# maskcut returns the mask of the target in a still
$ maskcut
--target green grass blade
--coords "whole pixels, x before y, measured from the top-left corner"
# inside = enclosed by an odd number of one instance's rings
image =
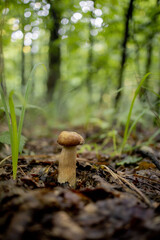
[[[13,101],[13,93],[15,92],[11,91],[9,95],[9,103],[11,118],[12,126],[11,137],[10,135],[11,139],[11,143],[12,157],[12,161],[13,175],[13,179],[16,179],[17,171],[18,158],[19,146],[18,140],[17,127],[17,122],[16,118],[15,109]]]
[[[151,92],[156,96],[159,98],[160,98],[160,95],[157,93],[151,88],[145,87],[143,85],[143,88]]]
[[[146,143],[146,145],[148,145],[153,142],[154,138],[159,134],[160,134],[160,129],[158,129],[148,140]]]
[[[147,73],[142,79],[139,84],[136,90],[133,98],[131,104],[128,115],[126,124],[125,129],[123,140],[121,148],[121,152],[122,152],[124,148],[128,138],[127,139],[128,135],[128,132],[130,121],[133,108],[135,100],[136,100],[137,95],[138,95],[143,84],[146,79],[150,74],[151,73]]]
[[[141,112],[132,124],[128,132],[127,139],[128,139],[132,131],[141,117],[146,113],[146,108],[142,113]]]

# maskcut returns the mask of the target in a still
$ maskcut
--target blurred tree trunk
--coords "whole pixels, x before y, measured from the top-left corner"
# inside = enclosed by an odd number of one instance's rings
[[[155,36],[157,32],[158,31],[152,30],[155,28],[153,27],[152,29],[152,25],[154,25],[154,27],[157,23],[157,19],[158,15],[156,12],[153,17],[151,21],[151,30],[149,32],[147,39],[147,46],[146,51],[147,49],[146,55],[146,59],[145,74],[149,72],[150,72],[152,63],[153,49],[153,44],[154,46],[153,41]],[[145,88],[142,88],[140,92],[140,96],[142,100],[142,101],[146,101],[146,99],[147,99],[145,95],[147,91],[146,87],[147,89],[149,86],[149,80],[150,76],[149,75],[146,79],[144,84]],[[156,6],[157,8],[160,4],[160,0],[157,0],[155,8]]]
[[[91,22],[91,19],[94,18],[93,11],[91,11],[90,13],[89,26],[88,24],[89,36],[89,49],[88,53],[87,68],[88,72],[87,73],[86,80],[86,84],[88,92],[88,100],[89,104],[92,104],[92,99],[93,101],[92,97],[93,93],[92,84],[93,68],[93,53],[94,39],[93,34],[92,36],[91,32],[93,29]],[[93,0],[94,4],[94,8],[96,4],[96,0]]]
[[[25,60],[24,45],[24,34],[25,36],[24,29],[24,24],[25,26],[24,20],[25,22],[24,14],[24,10],[23,8],[22,15],[20,16],[21,20],[21,30],[23,34],[21,49],[21,90],[23,95],[24,91],[24,88],[26,83],[25,74]]]
[[[3,47],[2,32],[2,28],[3,24],[2,23],[2,19],[0,22],[0,81],[2,81],[2,85],[4,85],[4,77],[5,79],[4,74],[4,62],[3,51]]]
[[[160,125],[160,51],[159,52],[159,72],[158,76],[159,76],[158,82],[159,82],[158,90],[158,94],[159,96],[156,97],[155,106],[155,111],[157,115],[156,116],[154,120],[154,122],[156,125],[158,121]]]
[[[35,55],[31,50],[30,55],[30,72],[33,70],[34,66],[35,59]],[[34,97],[35,93],[35,81],[33,81],[32,84],[32,88],[31,92]],[[34,47],[34,41],[32,41],[32,47]]]
[[[4,16],[2,16],[2,10],[3,8],[0,9],[1,10],[0,13],[1,14],[0,19],[0,79],[1,85],[5,93],[6,93],[6,86],[5,79],[4,66],[4,62],[3,47],[3,38],[2,34],[4,23]]]
[[[92,34],[91,36],[91,31],[93,28],[90,20],[89,25],[89,49],[88,53],[87,68],[88,72],[87,73],[86,80],[86,84],[88,92],[89,103],[92,103],[92,83],[93,67],[93,48],[94,40]],[[91,18],[92,16],[92,11],[91,13]]]
[[[155,112],[156,110],[157,115],[160,116],[160,50],[159,52],[159,80],[158,78],[159,82],[158,91],[159,98],[157,95],[155,107]],[[160,0],[157,0],[157,6],[160,6]],[[160,117],[159,117],[158,121],[160,124]],[[156,117],[155,122],[157,122],[157,118]]]
[[[159,71],[159,85],[158,94],[159,96],[157,96],[156,101],[156,107],[155,111],[156,111],[159,117],[160,118],[160,70]],[[159,69],[160,69],[160,59],[159,61]],[[160,120],[159,118],[159,122]],[[159,53],[159,55],[160,55],[160,54]],[[160,58],[160,57],[159,56],[159,58]]]
[[[23,50],[24,46],[24,36],[22,40],[21,56],[21,86],[22,92],[23,92],[25,84],[26,84],[25,77],[25,55]],[[24,34],[24,33],[22,30],[23,34]]]
[[[134,43],[135,47],[135,54],[136,58],[135,56],[135,62],[137,70],[138,75],[141,76],[140,65],[140,48],[141,48],[137,40],[136,41],[135,33],[132,34],[132,39]]]
[[[49,52],[49,73],[47,83],[47,99],[50,100],[52,99],[52,96],[55,90],[55,89],[57,82],[60,78],[60,63],[61,59],[60,48],[60,41],[58,31],[60,27],[60,18],[61,14],[59,4],[61,4],[61,1],[55,1],[49,0],[50,5],[51,3],[50,16],[51,20],[53,24],[51,29],[50,30]]]
[[[123,75],[125,67],[125,65],[127,58],[127,43],[130,36],[129,31],[129,23],[132,18],[134,7],[134,0],[130,0],[127,11],[125,18],[125,27],[123,40],[122,44],[122,48],[121,63],[119,75],[118,83],[117,92],[118,90],[117,94],[115,98],[115,107],[117,107],[120,99],[121,97],[121,91],[118,91],[119,89],[121,89],[123,85]]]

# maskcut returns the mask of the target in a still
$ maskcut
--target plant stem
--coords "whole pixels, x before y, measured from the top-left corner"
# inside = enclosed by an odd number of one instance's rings
[[[19,144],[17,130],[17,122],[16,118],[15,109],[13,101],[13,93],[15,92],[11,91],[9,95],[9,104],[11,117],[12,127],[11,136],[10,134],[11,140],[12,157],[13,176],[14,181],[16,178],[17,170],[18,156],[19,148]]]
[[[128,138],[128,133],[130,121],[133,108],[135,100],[136,100],[137,95],[138,95],[143,84],[146,79],[150,73],[147,73],[141,80],[134,94],[134,96],[132,100],[128,115],[126,124],[125,129],[123,140],[122,145],[120,151],[121,152],[122,152],[124,148]]]

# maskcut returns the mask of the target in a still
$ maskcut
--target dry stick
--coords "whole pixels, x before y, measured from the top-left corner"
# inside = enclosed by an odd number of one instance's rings
[[[160,162],[154,154],[154,153],[147,151],[141,150],[143,149],[139,149],[135,152],[138,153],[145,157],[148,157],[158,169],[159,171],[160,169]]]
[[[23,175],[26,176],[27,175],[23,170],[21,166],[19,165],[18,167]]]
[[[104,165],[100,165],[107,170],[107,173],[108,171],[111,175],[112,176],[116,179],[117,179],[124,184],[124,183],[126,184],[133,190],[144,200],[147,205],[152,206],[150,202],[146,196],[132,183],[131,183],[124,178],[119,175],[118,174],[113,172],[111,169]]]
[[[12,155],[10,155],[8,156],[2,160],[1,159],[0,166],[4,163],[4,162],[12,157]]]
[[[149,186],[150,187],[151,187],[159,191],[160,191],[160,189],[149,183],[145,181],[145,183],[142,179],[141,183],[142,183]],[[140,175],[136,174],[136,177],[145,178],[143,179],[147,179],[150,180],[147,178],[142,177],[144,176],[138,176]],[[133,179],[129,177],[131,176],[126,175],[128,176],[126,176],[127,178],[132,180]],[[156,183],[158,183],[157,181]],[[134,175],[135,177],[135,174]]]
[[[160,181],[154,180],[156,179],[151,179],[142,175],[137,174],[133,174],[134,177],[142,178],[148,180],[146,181],[150,181],[154,183],[159,184],[160,187]],[[130,175],[127,175],[127,177],[130,177]]]

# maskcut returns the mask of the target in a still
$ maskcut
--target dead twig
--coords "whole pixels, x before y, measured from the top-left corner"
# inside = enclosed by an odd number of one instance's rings
[[[105,168],[103,169],[110,173],[113,178],[120,181],[122,183],[127,185],[130,189],[134,190],[147,205],[151,207],[152,206],[149,200],[136,186],[132,183],[131,183],[127,180],[118,174],[114,172],[108,167],[104,165],[101,165],[101,167]]]
[[[18,166],[18,167],[23,175],[26,176],[27,176],[27,175],[23,170],[21,166]]]
[[[160,191],[160,188],[157,187],[147,182],[142,180],[142,177],[140,183],[144,184],[150,187],[156,189],[154,190]],[[129,179],[131,180],[133,179],[129,176],[125,176]]]
[[[0,165],[1,166],[4,162],[12,157],[12,155],[10,155],[5,158],[1,160]]]
[[[137,174],[133,174],[134,177],[142,178],[153,183],[159,184],[160,187],[160,181],[154,180],[156,179],[152,179],[148,177],[147,177]],[[126,177],[131,177],[129,175]]]
[[[140,154],[144,157],[145,157],[149,158],[158,169],[159,171],[160,169],[160,162],[155,155],[153,149],[151,152],[151,149],[146,147],[144,149],[143,147],[141,148],[136,150],[136,153]]]

